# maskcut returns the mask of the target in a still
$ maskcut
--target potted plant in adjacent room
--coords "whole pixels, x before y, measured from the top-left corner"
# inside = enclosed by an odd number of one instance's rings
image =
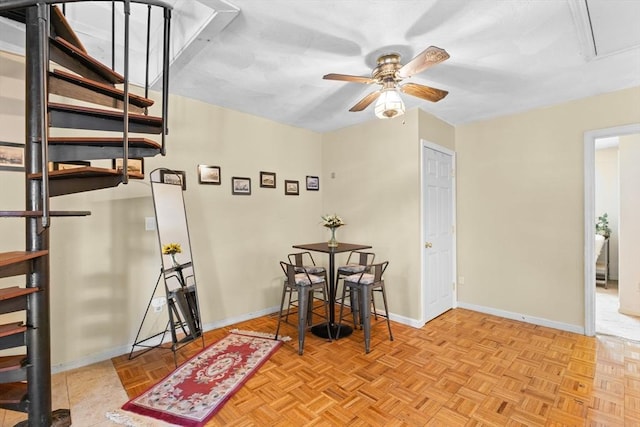
[[[596,224],[596,234],[598,234],[602,235],[606,238],[609,238],[611,234],[611,230],[609,226],[608,218],[608,214],[604,212],[604,214],[598,217]]]

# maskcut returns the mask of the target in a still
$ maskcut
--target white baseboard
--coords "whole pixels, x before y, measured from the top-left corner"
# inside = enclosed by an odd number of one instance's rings
[[[265,309],[254,312],[246,313],[238,316],[222,319],[221,320],[203,325],[204,332],[220,328],[241,322],[249,320],[271,314],[279,311],[279,307],[271,307],[266,309]],[[273,332],[275,333],[275,329]]]
[[[465,303],[458,301],[456,306],[461,308],[542,326],[580,334],[584,334],[584,327],[554,321],[488,307]],[[132,347],[132,342],[131,344],[114,348],[72,361],[52,366],[52,373],[58,373],[104,361],[130,352]],[[233,317],[223,319],[202,325],[204,332],[224,327],[274,313],[278,311],[280,307],[271,307],[266,309],[248,313]],[[427,323],[423,321],[403,316],[390,313],[390,319],[396,322],[415,328],[421,328]],[[156,340],[148,340],[147,345],[155,345],[160,343],[159,336]],[[168,333],[164,341],[167,342],[171,339]]]
[[[509,319],[551,328],[565,331],[585,335],[585,328],[582,326],[575,325],[527,315],[518,313],[511,312],[490,307],[483,306],[457,301],[457,307],[461,308],[501,317]]]
[[[390,320],[418,329],[424,326],[426,322],[415,319],[410,318],[390,313]]]
[[[59,364],[52,365],[52,373],[54,374],[82,367],[107,360],[124,354],[128,354],[131,350],[133,343],[131,344],[114,348],[75,360]],[[224,319],[214,322],[203,324],[203,331],[205,332],[241,322],[273,313],[279,310],[279,307],[273,307],[262,310],[248,313],[242,315]],[[160,344],[160,336],[145,341],[145,345],[152,346]],[[165,336],[164,342],[170,342],[170,333]],[[135,350],[138,351],[144,349],[143,346]]]
[[[103,352],[93,354],[73,361],[52,365],[51,369],[53,374],[54,374],[86,366],[92,364],[104,361],[123,354],[128,354],[131,350],[131,345],[109,349]]]
[[[395,313],[389,313],[389,319],[396,322],[415,328],[420,328],[424,326],[426,322],[394,314]],[[385,312],[381,309],[376,309],[377,314],[382,316]],[[345,304],[345,306],[350,306],[349,304]],[[372,309],[372,315],[374,314]],[[337,313],[336,316],[337,318]]]

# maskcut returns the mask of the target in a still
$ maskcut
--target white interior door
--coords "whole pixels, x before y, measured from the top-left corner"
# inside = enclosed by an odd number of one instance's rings
[[[424,232],[423,241],[423,308],[426,322],[453,308],[454,300],[454,260],[453,197],[453,153],[444,152],[423,144],[423,228]]]

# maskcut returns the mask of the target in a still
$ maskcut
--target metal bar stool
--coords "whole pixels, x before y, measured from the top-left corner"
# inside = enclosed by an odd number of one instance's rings
[[[299,345],[298,354],[302,356],[306,329],[314,325],[312,319],[313,313],[312,306],[315,292],[318,291],[322,293],[323,306],[324,310],[323,322],[326,323],[329,340],[331,340],[328,312],[329,312],[327,293],[327,284],[323,277],[311,274],[306,271],[297,272],[295,265],[284,262],[280,262],[281,267],[286,277],[284,282],[278,319],[278,323],[274,339],[278,339],[281,321],[284,316],[288,319],[289,308],[297,303],[298,319],[297,325],[298,329],[298,341]],[[283,315],[286,294],[289,294],[289,300],[287,304],[287,313]],[[297,301],[291,301],[291,292],[297,292],[298,296]]]
[[[337,269],[337,274],[335,295],[339,295],[337,291],[339,280],[351,275],[364,272],[368,266],[374,264],[375,258],[375,254],[371,252],[357,251],[351,251],[347,259],[346,264],[340,265]],[[374,315],[375,313],[375,302],[374,304]],[[336,300],[337,303],[340,303],[340,300]]]
[[[361,325],[364,332],[365,352],[370,353],[371,321],[372,290],[380,290],[382,294],[385,312],[379,316],[386,318],[389,334],[390,341],[393,341],[393,337],[390,324],[388,306],[384,281],[383,274],[388,265],[388,260],[381,263],[370,265],[360,273],[353,274],[344,278],[344,283],[338,325],[342,324],[346,293],[348,291],[350,296],[351,310],[355,327]],[[337,332],[336,337],[340,337],[340,330],[341,326],[339,326]]]

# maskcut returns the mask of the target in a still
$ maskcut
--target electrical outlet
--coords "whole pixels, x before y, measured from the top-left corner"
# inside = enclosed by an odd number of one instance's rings
[[[159,297],[152,299],[151,305],[154,309],[154,313],[155,311],[157,313],[162,311],[163,307],[166,303],[166,297]]]
[[[458,284],[460,285],[464,285],[465,281],[464,276],[458,276]]]

